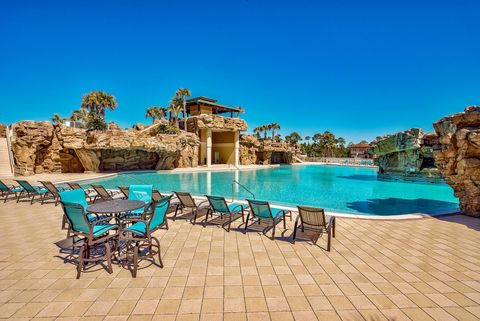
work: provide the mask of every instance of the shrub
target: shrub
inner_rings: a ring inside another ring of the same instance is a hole
[[[157,133],[162,134],[177,134],[181,131],[176,127],[168,124],[160,124],[157,128]]]

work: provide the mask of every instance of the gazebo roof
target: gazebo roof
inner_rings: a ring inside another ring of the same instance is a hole
[[[235,107],[231,107],[227,106],[217,103],[217,100],[207,97],[201,96],[186,100],[187,113],[190,113],[190,107],[200,105],[204,105],[208,106],[212,108],[212,114],[218,114],[225,113],[229,112],[242,113],[244,112],[243,108],[239,107],[240,106]]]

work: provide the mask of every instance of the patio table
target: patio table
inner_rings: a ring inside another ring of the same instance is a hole
[[[118,214],[132,211],[141,208],[145,206],[144,202],[137,200],[133,200],[115,199],[113,200],[105,201],[90,205],[87,208],[87,212],[91,213],[100,214]]]

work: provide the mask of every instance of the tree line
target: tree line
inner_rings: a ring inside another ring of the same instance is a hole
[[[90,130],[103,130],[107,129],[107,124],[105,120],[105,115],[107,110],[114,111],[118,105],[115,97],[112,95],[103,91],[93,91],[83,95],[80,108],[72,112],[71,117],[62,117],[56,112],[50,120],[54,123],[62,123],[65,121],[72,121],[77,122],[78,127]],[[191,91],[186,88],[179,88],[175,93],[173,98],[170,101],[168,107],[156,106],[147,107],[145,117],[151,118],[153,123],[157,120],[168,116],[171,125],[179,129],[179,123],[180,115],[183,114],[185,129],[187,124],[186,101],[187,97],[191,96]]]

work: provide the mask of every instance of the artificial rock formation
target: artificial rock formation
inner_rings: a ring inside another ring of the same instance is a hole
[[[23,121],[13,125],[13,134],[12,147],[14,154],[16,174],[21,175],[30,175],[43,172],[56,173],[91,171],[95,172],[143,169],[172,169],[178,167],[194,167],[198,165],[198,155],[199,141],[196,135],[183,132],[177,135],[157,134],[153,131],[138,131],[133,129],[125,130],[117,129],[106,131],[90,131],[58,125],[53,125],[48,122]]]
[[[433,145],[437,143],[437,138],[435,134],[426,134],[419,128],[412,128],[412,129],[387,136],[376,142],[376,145],[372,148],[372,152],[378,156],[379,173],[379,177],[388,179],[393,177],[403,179],[422,178],[426,178],[433,181],[440,180],[440,173],[435,166],[433,154]]]
[[[198,133],[198,130],[203,129],[214,129],[236,131],[247,131],[247,124],[244,119],[236,118],[231,118],[208,114],[200,114],[202,115],[193,116],[189,117],[187,121],[188,131]]]
[[[463,112],[444,117],[433,124],[438,137],[438,143],[434,149],[434,154],[437,166],[443,175],[446,182],[451,185],[460,201],[460,208],[463,213],[471,216],[480,217],[480,106],[469,106]]]
[[[241,135],[240,140],[240,163],[243,165],[262,164],[266,165],[270,164],[287,163],[294,163],[293,159],[297,149],[283,141],[277,142],[268,139],[266,140],[259,140],[252,135]]]

